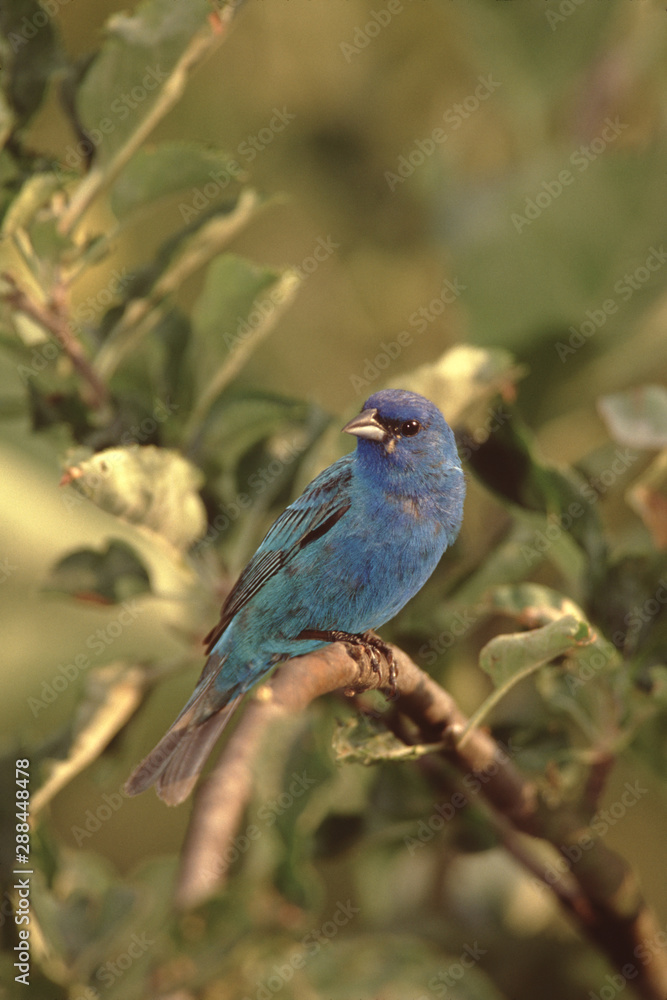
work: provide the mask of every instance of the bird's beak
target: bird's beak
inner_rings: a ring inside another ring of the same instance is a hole
[[[364,411],[354,418],[342,428],[342,431],[356,436],[362,438],[377,441],[382,441],[386,438],[387,432],[377,419],[377,409],[369,409]]]

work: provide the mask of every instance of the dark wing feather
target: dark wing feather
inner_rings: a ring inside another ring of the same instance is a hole
[[[260,557],[259,550],[245,569],[228,595],[221,609],[221,616],[219,622],[205,637],[206,653],[209,655],[232,619],[262,587],[268,580],[277,573],[284,564],[284,553],[277,550],[265,552]]]
[[[249,563],[228,595],[222,607],[220,620],[204,639],[207,654],[211,653],[234,616],[304,547],[325,535],[349,509],[351,503],[350,494],[353,455],[348,455],[328,468],[311,482],[302,495],[280,515],[267,534]]]

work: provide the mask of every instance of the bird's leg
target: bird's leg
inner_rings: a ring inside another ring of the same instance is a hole
[[[369,630],[361,635],[362,644],[371,649],[371,660],[374,670],[376,669],[373,657],[373,653],[377,654],[378,652],[383,656],[387,663],[389,668],[389,679],[390,691],[389,700],[395,700],[398,696],[396,684],[398,672],[397,664],[391,646],[385,642],[373,631]]]
[[[350,654],[356,659],[351,651],[356,647],[362,647],[368,654],[373,672],[380,675],[379,653],[385,658],[389,667],[390,700],[395,700],[397,696],[396,680],[397,676],[397,666],[391,647],[372,631],[368,631],[362,634],[353,634],[338,630],[305,629],[299,634],[298,639],[310,639],[331,642],[341,641],[351,647]]]

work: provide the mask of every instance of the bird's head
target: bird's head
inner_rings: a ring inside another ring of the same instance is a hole
[[[437,406],[419,394],[403,390],[390,390],[378,391],[366,401],[360,414],[348,423],[342,430],[358,437],[357,452],[360,460],[376,475],[390,477],[396,481],[411,477],[416,481],[453,473],[463,475],[453,433]]]

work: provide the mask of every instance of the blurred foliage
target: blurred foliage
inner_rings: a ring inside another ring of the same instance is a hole
[[[558,998],[601,991],[609,967],[566,925],[553,900],[499,846],[496,830],[478,795],[455,807],[462,780],[423,747],[408,748],[334,699],[317,703],[263,754],[247,819],[228,853],[227,891],[193,914],[175,914],[169,898],[187,810],[168,811],[150,795],[129,803],[121,793],[123,780],[182,705],[202,664],[199,640],[214,621],[220,600],[276,514],[343,447],[337,428],[384,383],[413,388],[436,400],[456,430],[470,479],[464,530],[432,581],[386,630],[503,740],[552,808],[574,803],[591,815],[619,801],[625,782],[638,779],[648,792],[604,834],[640,871],[649,901],[667,921],[664,863],[667,688],[667,395],[664,166],[667,21],[658,0],[523,4],[490,0],[370,3],[246,0],[228,31],[228,8],[201,1],[146,0],[123,13],[113,0],[88,6],[14,0],[0,8],[0,437],[4,663],[2,850],[5,873],[14,862],[14,761],[29,759],[32,800],[31,995],[35,1000],[287,998]],[[2,885],[2,996],[24,995],[14,982],[15,896],[10,875]],[[608,782],[595,781],[597,763],[614,759]]]

